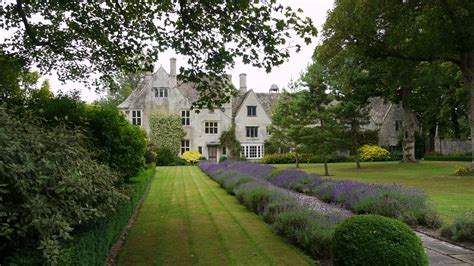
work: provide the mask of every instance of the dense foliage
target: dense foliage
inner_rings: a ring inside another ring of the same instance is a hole
[[[63,242],[72,239],[71,234],[75,227],[87,225],[113,212],[116,208],[126,197],[113,186],[118,177],[106,166],[95,161],[86,144],[87,139],[80,133],[60,127],[46,128],[41,126],[37,120],[25,117],[17,117],[9,115],[3,107],[0,111],[0,175],[2,179],[1,191],[2,195],[1,207],[2,231],[1,242],[9,244],[0,246],[2,255],[9,256],[21,249],[38,249],[49,263],[56,263],[63,247]]]
[[[335,230],[334,237],[332,244],[333,260],[334,265],[428,265],[428,260],[423,248],[422,242],[408,226],[396,220],[380,216],[372,215],[363,215],[349,218],[337,225]]]
[[[141,128],[133,126],[127,121],[125,117],[115,106],[109,105],[88,105],[81,101],[77,94],[68,95],[60,94],[54,97],[48,89],[41,89],[33,92],[31,96],[27,101],[28,105],[26,111],[31,112],[36,116],[41,117],[43,122],[47,126],[52,127],[62,124],[71,129],[78,129],[83,131],[87,138],[88,149],[94,153],[94,158],[100,162],[106,164],[119,175],[121,181],[125,181],[126,179],[135,175],[144,167],[144,155],[146,147],[146,137],[145,133]]]
[[[381,147],[374,145],[363,145],[363,146],[359,148],[359,150],[360,158],[364,161],[384,161],[391,160],[391,156],[389,152],[385,149]]]
[[[229,150],[229,157],[232,158],[239,158],[240,156],[241,143],[237,140],[235,133],[235,123],[232,123],[231,127],[229,129],[222,132],[219,138],[219,140],[222,146],[228,148]]]
[[[176,156],[179,154],[180,150],[181,140],[184,138],[185,134],[181,124],[181,118],[179,115],[171,113],[152,113],[149,118],[150,130],[150,140],[156,147],[158,151],[158,156],[162,156],[159,154],[165,150],[168,151]]]
[[[443,227],[441,231],[441,235],[455,241],[462,241],[474,243],[474,215],[472,212],[471,214],[467,214],[463,216],[456,218],[453,224],[447,225]]]
[[[198,90],[201,94],[201,100],[197,105],[218,106],[228,101],[233,87],[226,82],[205,82],[210,79],[202,79],[204,73],[212,79],[223,81],[224,71],[234,66],[236,59],[269,71],[275,66],[281,65],[290,56],[289,47],[295,47],[298,51],[302,42],[309,44],[317,32],[310,18],[301,17],[302,9],[293,10],[274,1],[141,1],[67,1],[63,2],[35,1],[20,1],[1,3],[0,8],[0,15],[3,19],[0,29],[11,32],[11,37],[5,39],[3,45],[5,50],[12,51],[16,57],[36,66],[44,73],[55,70],[61,80],[75,80],[90,81],[91,73],[100,73],[99,80],[102,84],[113,87],[115,74],[119,72],[133,73],[143,70],[148,72],[164,50],[170,49],[187,58],[187,68],[182,68],[180,80],[199,82]],[[294,43],[296,37],[298,42]]]

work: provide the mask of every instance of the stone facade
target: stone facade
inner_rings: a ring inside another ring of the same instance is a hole
[[[393,103],[384,101],[384,99],[379,97],[370,98],[369,109],[370,107],[369,116],[370,117],[369,124],[364,128],[372,130],[378,130],[378,145],[381,146],[386,147],[390,149],[394,149],[398,144],[399,140],[403,133],[404,110],[401,106]]]
[[[142,127],[150,134],[149,117],[154,112],[174,113],[180,115],[186,135],[182,142],[181,151],[192,150],[198,151],[205,157],[211,160],[216,160],[223,155],[228,155],[228,149],[220,144],[219,139],[222,132],[229,129],[234,121],[236,126],[236,137],[242,145],[242,156],[252,160],[258,160],[264,157],[264,143],[270,136],[267,130],[271,122],[271,107],[278,98],[278,89],[273,85],[269,93],[256,93],[252,90],[247,90],[246,75],[241,73],[239,86],[240,96],[234,97],[231,101],[220,108],[213,110],[204,109],[197,113],[191,109],[192,103],[197,100],[199,96],[193,84],[180,82],[176,77],[176,61],[173,57],[170,61],[170,74],[161,66],[155,73],[146,75],[140,84],[123,103],[118,106],[124,113],[131,123]]]

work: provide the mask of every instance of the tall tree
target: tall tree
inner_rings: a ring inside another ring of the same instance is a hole
[[[310,18],[301,17],[302,9],[293,10],[280,4],[275,0],[239,1],[210,0],[196,1],[179,0],[153,1],[144,0],[92,1],[34,1],[14,0],[0,5],[0,15],[3,19],[0,29],[9,30],[14,34],[4,42],[5,46],[27,62],[37,65],[42,73],[56,70],[61,80],[89,80],[92,73],[101,73],[98,81],[108,83],[113,81],[113,74],[122,71],[134,73],[140,70],[150,70],[160,54],[168,49],[173,49],[177,53],[186,57],[189,68],[180,70],[181,80],[198,82],[201,98],[195,105],[202,106],[212,102],[219,105],[229,100],[232,89],[226,82],[206,82],[204,74],[217,80],[223,81],[224,71],[235,64],[235,59],[240,58],[244,63],[263,68],[268,72],[275,66],[282,64],[290,55],[288,48],[293,47],[298,51],[302,44],[293,42],[297,38],[308,45],[317,32]]]
[[[401,60],[415,64],[425,61],[449,61],[458,66],[462,73],[464,82],[470,91],[470,124],[474,150],[474,2],[467,0],[411,0],[407,1],[351,0],[339,0],[329,15],[324,28],[324,46],[330,50],[327,58],[343,55],[355,55],[369,64],[378,60]],[[401,87],[400,94],[406,98],[402,105],[410,110],[406,99],[411,97],[412,87]]]

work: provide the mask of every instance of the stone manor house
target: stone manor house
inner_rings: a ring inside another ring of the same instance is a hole
[[[221,155],[228,155],[228,150],[219,143],[220,134],[231,127],[233,118],[235,122],[236,138],[241,144],[241,156],[251,160],[257,160],[262,159],[265,153],[264,142],[270,138],[271,134],[269,130],[272,114],[272,107],[279,97],[279,88],[275,85],[271,86],[268,93],[257,93],[247,87],[246,74],[239,74],[239,95],[223,106],[213,110],[203,109],[199,114],[190,109],[193,102],[197,100],[199,95],[192,83],[184,83],[177,80],[176,59],[170,58],[170,74],[161,66],[156,72],[145,75],[140,84],[118,108],[123,111],[129,121],[133,124],[143,127],[148,134],[150,130],[148,117],[155,112],[174,113],[181,116],[182,125],[186,133],[185,138],[181,140],[181,153],[191,150],[199,151],[202,155],[210,160],[216,161]],[[398,137],[401,132],[403,110],[397,106],[384,102],[380,99],[371,99],[371,119],[368,128],[373,129],[379,129],[379,145],[386,146],[397,146]]]

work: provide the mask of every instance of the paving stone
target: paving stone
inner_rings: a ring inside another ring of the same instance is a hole
[[[427,255],[429,260],[429,264],[432,265],[437,265],[456,264],[460,264],[464,262],[446,255],[441,254],[435,251],[427,249],[426,252]]]
[[[474,265],[474,254],[460,254],[458,255],[451,255],[454,257],[458,259],[471,264]]]

